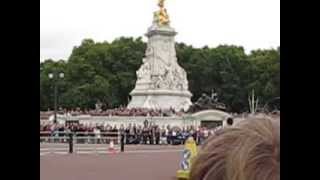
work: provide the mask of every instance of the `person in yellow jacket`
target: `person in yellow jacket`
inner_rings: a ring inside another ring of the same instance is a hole
[[[189,174],[191,167],[193,159],[196,157],[197,153],[197,148],[196,143],[192,136],[191,136],[186,140],[185,145],[185,147],[183,153],[182,162],[181,160],[180,167],[181,169],[177,171],[177,178],[180,179],[189,179]]]

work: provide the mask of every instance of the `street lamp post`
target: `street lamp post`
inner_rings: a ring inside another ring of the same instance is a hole
[[[48,75],[51,80],[52,78],[54,85],[54,123],[57,123],[57,114],[58,98],[58,89],[57,82],[59,78],[62,79],[64,78],[64,73],[60,72],[62,73],[56,74],[58,73],[49,73],[49,75]]]

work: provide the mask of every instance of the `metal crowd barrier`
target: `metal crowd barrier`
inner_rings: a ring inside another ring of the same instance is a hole
[[[108,149],[110,148],[110,144],[113,139],[114,148],[118,150],[121,143],[121,136],[119,132],[94,133],[70,132],[52,132],[44,131],[40,133],[40,155],[44,154],[53,153],[57,154],[78,153],[107,153]]]

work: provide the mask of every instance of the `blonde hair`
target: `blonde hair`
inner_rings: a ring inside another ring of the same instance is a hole
[[[239,123],[234,127],[224,129],[221,133],[214,135],[207,140],[201,148],[198,155],[192,165],[190,175],[191,180],[280,180],[280,121],[266,118],[254,118],[245,120]]]

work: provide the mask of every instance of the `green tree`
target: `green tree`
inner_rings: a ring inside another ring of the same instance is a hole
[[[134,88],[136,79],[136,72],[140,66],[146,49],[146,45],[141,38],[134,38],[122,37],[110,42],[96,42],[91,39],[84,39],[79,46],[74,47],[68,60],[54,61],[50,59],[40,63],[40,110],[53,109],[53,84],[52,80],[48,78],[48,74],[54,72],[65,72],[65,78],[58,81],[59,91],[59,106],[67,108],[74,108],[79,107],[83,109],[92,108],[98,100],[107,105],[107,108],[112,108],[127,104],[130,91]],[[189,88],[193,96],[191,101],[195,101],[200,97],[202,93],[210,94],[212,89],[217,90],[220,96],[220,101],[226,104],[229,111],[238,112],[248,111],[248,97],[250,92],[254,89],[262,104],[266,102],[271,98],[280,97],[280,46],[276,49],[260,50],[253,51],[248,55],[245,54],[244,48],[240,46],[222,45],[215,48],[211,48],[206,46],[202,48],[197,48],[181,43],[176,43],[176,49],[179,64],[186,70],[189,83]]]

